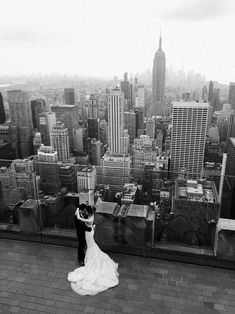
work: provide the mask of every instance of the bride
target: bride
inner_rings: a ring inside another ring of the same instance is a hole
[[[68,274],[68,279],[71,283],[71,287],[73,291],[80,295],[94,295],[106,290],[109,288],[116,286],[119,282],[118,277],[119,275],[117,270],[119,265],[113,261],[109,256],[100,249],[94,240],[94,228],[93,224],[94,220],[94,212],[92,206],[87,206],[87,210],[88,218],[82,218],[79,212],[79,209],[75,212],[76,218],[84,222],[88,227],[91,227],[91,231],[86,231],[85,236],[87,247],[85,258],[85,266],[76,269]]]

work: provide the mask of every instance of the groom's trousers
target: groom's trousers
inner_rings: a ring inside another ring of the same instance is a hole
[[[77,233],[78,242],[78,246],[77,255],[78,261],[84,261],[85,255],[86,242],[85,239],[85,232],[81,233]]]

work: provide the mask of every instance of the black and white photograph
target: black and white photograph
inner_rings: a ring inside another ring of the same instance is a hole
[[[0,24],[0,314],[77,314],[84,313],[107,314],[235,314],[235,58],[235,0],[2,0]]]

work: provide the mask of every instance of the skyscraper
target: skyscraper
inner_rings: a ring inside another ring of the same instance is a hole
[[[209,84],[208,101],[210,103],[211,103],[213,99],[213,81],[210,81]]]
[[[182,168],[186,168],[186,170],[191,177],[196,178],[199,176],[203,168],[204,154],[206,136],[208,113],[209,107],[208,103],[190,102],[175,102],[173,105],[173,119],[171,139],[171,155],[170,170],[173,172],[179,172]]]
[[[88,130],[88,137],[90,138],[94,138],[99,139],[99,120],[97,119],[92,118],[88,118],[87,122]]]
[[[128,111],[124,113],[125,128],[129,131],[128,132],[130,138],[130,142],[133,143],[133,142],[136,137],[136,114],[137,116],[136,112],[132,111]]]
[[[103,155],[103,144],[95,139],[90,139],[90,140],[88,144],[88,150],[89,160],[91,165],[100,165],[100,160]]]
[[[204,101],[208,101],[208,97],[207,86],[203,86],[202,91],[202,100]]]
[[[65,88],[64,91],[64,100],[65,104],[70,105],[75,105],[75,93],[74,88]]]
[[[46,111],[46,107],[45,100],[41,99],[31,100],[31,106],[32,116],[33,128],[36,129],[36,127],[39,131],[39,114],[40,114],[45,111]]]
[[[155,115],[161,116],[165,115],[165,90],[166,68],[165,52],[162,50],[162,39],[160,35],[159,43],[159,47],[155,55],[153,63],[152,78],[152,114]]]
[[[56,123],[56,116],[54,112],[49,112],[47,111],[40,114],[39,115],[39,130],[41,134],[42,142],[45,146],[50,146],[51,144],[50,135],[53,127]]]
[[[88,105],[88,118],[97,119],[99,118],[99,112],[98,101],[97,97],[93,94],[91,94],[90,97]]]
[[[0,92],[0,124],[1,124],[5,123],[6,119],[4,106],[2,94]]]
[[[227,144],[230,137],[235,138],[235,112],[233,113],[231,113],[229,119],[228,129],[227,134]]]
[[[87,122],[88,126],[88,137],[93,138],[99,139],[99,112],[98,101],[97,97],[93,94],[91,94],[90,97],[88,104],[88,118]]]
[[[231,110],[232,108],[235,112],[235,83],[230,82],[229,87],[229,103],[231,106]]]
[[[125,103],[125,110],[129,110],[132,106],[132,86],[128,80],[128,74],[126,73],[124,73],[124,79],[125,80],[121,81],[121,91],[123,92]]]
[[[25,199],[30,198],[36,199],[36,175],[34,170],[33,161],[28,159],[17,159],[12,162],[11,167],[12,174],[14,175],[14,179],[16,183],[17,189],[20,193],[26,193]]]
[[[38,175],[40,175],[40,189],[46,194],[51,194],[58,193],[58,191],[60,191],[61,186],[61,182],[59,178],[58,156],[58,152],[54,150],[52,146],[47,146],[41,145],[38,151],[38,159],[35,165]]]
[[[222,204],[221,213],[221,217],[231,219],[235,219],[235,162],[234,164],[235,156],[235,137],[231,137],[228,139],[227,152],[227,158],[226,163],[225,178],[223,192]]]
[[[117,88],[112,90],[110,96],[109,95],[108,110],[108,141],[110,153],[122,153],[121,150],[121,140],[122,132],[124,128],[124,97],[122,92]]]
[[[70,145],[70,151],[74,151],[74,134],[75,130],[78,126],[78,106],[76,105],[70,105],[64,104],[66,105],[57,105],[51,106],[51,111],[56,113],[56,120],[62,122],[68,130],[69,141]]]
[[[138,88],[137,94],[137,98],[136,102],[135,107],[145,108],[145,95],[146,93],[144,85],[139,85]]]
[[[68,135],[68,131],[64,124],[60,122],[57,122],[55,126],[53,128],[51,134],[52,147],[57,151],[58,155],[58,161],[60,161],[64,163],[68,162],[70,155],[69,139]]]
[[[20,158],[24,158],[28,156],[32,153],[33,149],[32,140],[33,142],[32,133],[32,116],[29,104],[29,98],[27,93],[20,90],[12,90],[7,92],[11,121],[11,125],[16,127],[18,132],[18,149],[17,153]]]

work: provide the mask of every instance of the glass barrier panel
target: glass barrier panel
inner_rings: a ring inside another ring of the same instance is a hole
[[[36,158],[8,161],[0,160],[0,235],[12,233],[28,236],[39,236],[43,243],[45,236],[72,239],[76,242],[75,212],[79,205],[83,203],[95,206],[95,236],[97,243],[111,247],[124,247],[134,249],[143,248],[149,250],[154,250],[159,248],[200,252],[203,249],[213,251],[218,237],[216,230],[219,219],[234,219],[235,215],[231,208],[235,208],[234,195],[235,177],[215,175],[189,174],[185,172],[173,173],[163,169],[158,169],[152,164],[134,168],[124,164],[120,166],[98,166],[56,163],[40,161]]]

